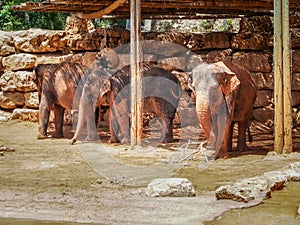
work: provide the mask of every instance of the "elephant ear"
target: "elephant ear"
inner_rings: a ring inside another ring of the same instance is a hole
[[[225,98],[227,107],[228,109],[229,115],[233,115],[234,110],[235,106],[235,100],[237,96],[240,86],[240,81],[234,72],[231,70],[221,61],[221,62],[214,63],[214,69],[213,73],[215,74],[216,79],[220,85]]]

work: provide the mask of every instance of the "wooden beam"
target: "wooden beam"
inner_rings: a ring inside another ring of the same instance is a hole
[[[83,12],[74,13],[74,15],[82,19],[89,19],[100,18],[104,16],[109,14],[119,7],[123,5],[127,0],[117,0],[105,8],[101,10],[91,13],[81,13]]]
[[[131,146],[142,145],[142,127],[143,123],[142,114],[142,107],[143,109],[142,102],[142,55],[140,43],[141,37],[141,13],[140,0],[131,0],[130,3],[130,48],[130,61],[131,83],[131,142]]]
[[[283,50],[283,72],[283,112],[284,118],[283,122],[284,126],[284,144],[283,153],[290,153],[293,151],[292,138],[292,118],[291,95],[291,55],[290,40],[289,17],[289,0],[282,0],[282,40],[283,46],[282,44]]]
[[[282,15],[282,10],[281,0],[274,0],[274,49],[273,53],[274,61],[274,105],[275,109],[274,124],[274,131],[275,135],[274,144],[274,150],[279,153],[282,153],[283,145],[284,145],[283,138],[283,101],[282,72],[282,19],[281,21]]]

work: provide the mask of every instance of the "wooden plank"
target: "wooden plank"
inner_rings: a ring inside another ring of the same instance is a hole
[[[143,124],[142,115],[142,67],[141,69],[142,56],[140,44],[141,36],[141,15],[140,0],[131,0],[130,11],[131,12],[130,17],[130,60],[131,82],[131,142],[131,146],[141,145],[142,141],[142,122]]]
[[[275,107],[274,128],[275,135],[274,144],[274,150],[279,153],[283,153],[282,152],[284,144],[283,139],[283,95],[282,90],[283,92],[282,82],[282,27],[282,10],[281,0],[274,0],[274,49],[273,53],[274,61],[274,103]]]
[[[293,151],[292,138],[292,118],[291,95],[291,55],[290,40],[289,17],[289,0],[282,0],[282,26],[283,60],[283,100],[284,130],[284,144],[283,153],[290,153]]]

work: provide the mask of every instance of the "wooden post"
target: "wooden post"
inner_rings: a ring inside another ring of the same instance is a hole
[[[289,0],[282,0],[282,39],[283,55],[282,59],[283,65],[283,107],[284,123],[283,121],[284,127],[284,142],[283,153],[289,153],[293,151],[292,138],[292,126],[291,91],[291,55],[290,40],[289,17]]]
[[[141,40],[141,17],[140,0],[131,0],[130,3],[130,61],[131,83],[131,131],[130,129],[131,135],[131,146],[141,145],[142,139],[142,122],[143,124],[142,117],[142,67],[141,69],[142,56],[141,49],[139,41]]]
[[[282,153],[283,145],[284,145],[283,138],[283,102],[282,71],[282,19],[281,0],[274,0],[274,49],[273,53],[274,61],[274,103],[275,107],[274,128],[275,135],[274,144],[274,150],[279,153]]]
[[[275,133],[274,150],[279,153],[289,153],[293,151],[292,140],[292,132],[291,95],[291,77],[290,66],[291,62],[290,51],[289,23],[289,4],[288,0],[274,0],[274,70],[274,93],[275,115],[274,121],[275,125]]]

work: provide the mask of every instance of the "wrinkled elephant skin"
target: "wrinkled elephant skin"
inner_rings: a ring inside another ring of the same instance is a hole
[[[111,136],[109,142],[113,143],[116,142],[128,143],[130,139],[130,121],[130,103],[131,99],[130,76],[130,67],[126,66],[109,77],[105,72],[103,68],[92,72],[92,76],[97,77],[96,82],[90,82],[94,88],[88,88],[84,84],[83,93],[84,95],[91,96],[87,98],[82,95],[79,106],[79,116],[77,129],[71,143],[75,143],[82,133],[82,126],[79,125],[87,124],[88,128],[88,133],[95,138],[96,132],[92,124],[88,125],[93,121],[88,118],[90,115],[84,109],[90,108],[92,110],[94,99],[107,93],[111,96],[111,101],[109,123]],[[178,79],[168,71],[153,65],[143,64],[143,95],[144,99],[143,108],[143,112],[152,112],[162,119],[164,124],[164,134],[165,132],[164,142],[169,142],[173,141],[173,134],[172,130],[173,126],[173,119],[174,119],[178,103],[182,91]],[[93,89],[99,91],[90,91]],[[93,94],[96,97],[91,97]],[[86,107],[80,107],[84,105]]]
[[[232,134],[234,122],[238,122],[239,127],[238,148],[239,150],[243,150],[247,148],[246,143],[246,130],[249,126],[249,122],[252,116],[252,112],[257,92],[257,88],[251,77],[250,73],[244,68],[235,64],[228,60],[224,60],[224,61],[212,64],[203,63],[197,66],[192,72],[190,80],[191,84],[189,85],[193,88],[196,95],[196,108],[199,122],[208,141],[208,147],[218,152],[218,158],[228,157],[227,150],[232,148]]]
[[[76,91],[81,81],[84,77],[86,67],[80,64],[72,62],[63,62],[59,64],[41,64],[36,66],[34,71],[35,73],[35,83],[37,84],[39,96],[39,133],[38,138],[42,139],[47,137],[47,129],[49,120],[50,112],[52,108],[54,109],[55,121],[55,129],[53,137],[63,137],[63,118],[65,109],[71,110],[73,106],[73,100],[75,96]]]

